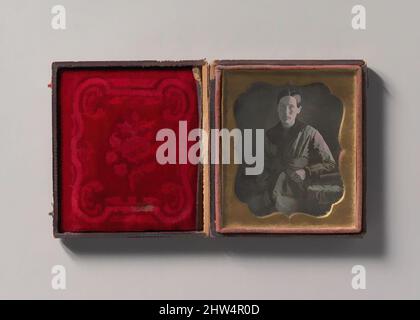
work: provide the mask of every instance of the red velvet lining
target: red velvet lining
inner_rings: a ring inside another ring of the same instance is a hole
[[[178,123],[182,120],[187,121],[189,130],[199,127],[199,119],[197,89],[191,68],[181,68],[165,69],[155,69],[87,70],[65,70],[61,72],[59,82],[59,106],[60,160],[59,169],[61,173],[60,203],[60,232],[189,231],[196,230],[197,218],[196,209],[198,166],[190,164],[163,165],[157,164],[155,151],[162,142],[156,142],[156,132],[162,128],[171,128],[178,135]]]

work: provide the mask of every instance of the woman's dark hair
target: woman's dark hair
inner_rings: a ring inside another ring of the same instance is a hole
[[[288,96],[294,97],[296,99],[298,108],[299,107],[301,107],[302,100],[302,96],[299,90],[291,88],[287,88],[285,89],[280,91],[277,97],[277,105],[283,97]]]

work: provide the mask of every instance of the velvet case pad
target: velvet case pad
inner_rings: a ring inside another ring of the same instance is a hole
[[[181,164],[159,164],[156,158],[156,152],[161,142],[155,140],[159,129],[170,129],[178,135],[180,121],[185,122],[189,131],[203,126],[203,90],[207,82],[207,66],[204,61],[150,62],[85,62],[81,63],[59,62],[53,64],[53,85],[54,187],[54,233],[56,237],[107,234],[123,234],[133,235],[163,233],[205,233],[203,213],[203,171],[201,166],[189,163]]]

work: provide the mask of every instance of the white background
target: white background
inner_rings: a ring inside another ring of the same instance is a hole
[[[0,249],[0,298],[226,298],[250,299],[319,298],[420,298],[419,279],[420,216],[418,208],[420,171],[419,100],[419,24],[420,5],[415,1],[254,0],[100,1],[2,1],[0,5],[0,193],[1,200]],[[275,59],[330,59],[361,58],[366,60],[371,69],[367,111],[368,167],[367,199],[368,231],[365,238],[298,237],[209,239],[87,240],[65,243],[52,238],[51,218],[47,215],[52,209],[51,90],[46,86],[50,82],[52,61],[79,60],[200,59],[218,59],[228,58]],[[367,272],[367,291],[354,291],[351,286],[351,267],[357,264],[365,265]],[[354,31],[351,26],[351,8],[361,3],[367,8],[367,31]],[[63,4],[67,11],[67,30],[59,31],[51,29],[51,7],[57,4]],[[56,291],[51,288],[51,267],[57,264],[65,266],[67,273],[67,291]]]

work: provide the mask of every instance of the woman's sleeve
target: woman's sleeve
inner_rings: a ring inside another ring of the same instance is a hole
[[[307,166],[305,169],[309,175],[309,176],[314,177],[318,177],[323,174],[329,173],[335,170],[336,166],[336,163],[328,146],[321,134],[316,130],[311,142],[311,152],[314,152],[313,156],[321,161]]]

